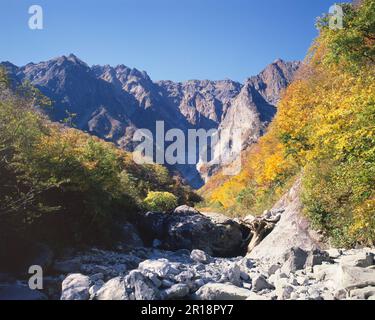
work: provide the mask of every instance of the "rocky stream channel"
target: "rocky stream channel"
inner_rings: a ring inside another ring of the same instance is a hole
[[[140,224],[136,226],[129,224],[124,225],[124,241],[115,252],[92,248],[84,251],[68,250],[58,257],[54,257],[48,248],[42,246],[35,261],[49,271],[44,275],[42,291],[30,290],[26,280],[16,280],[10,275],[0,274],[0,299],[29,299],[33,300],[48,299],[75,300],[161,300],[187,299],[204,300],[268,300],[305,299],[322,300],[347,299],[375,299],[375,276],[374,249],[366,248],[348,250],[332,249],[321,250],[316,241],[307,234],[307,229],[301,229],[302,221],[296,222],[293,201],[288,201],[266,213],[261,218],[247,217],[242,220],[232,219],[216,214],[202,214],[195,209],[184,206],[176,208],[172,214],[149,212],[144,215]],[[283,232],[290,232],[286,240]],[[277,237],[283,237],[284,241],[278,241]],[[139,234],[148,234],[142,239]],[[275,245],[271,241],[277,241],[279,246]],[[302,246],[290,246],[290,244],[299,244]]]

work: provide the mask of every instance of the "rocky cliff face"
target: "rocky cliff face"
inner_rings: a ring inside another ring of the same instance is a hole
[[[190,129],[218,129],[219,134],[226,130],[231,134],[240,127],[242,131],[242,148],[249,146],[261,136],[265,128],[276,112],[276,105],[282,92],[291,81],[299,66],[299,62],[286,62],[278,60],[268,66],[258,75],[247,79],[244,84],[229,80],[216,81],[202,80],[193,80],[182,83],[167,81],[153,82],[146,72],[120,65],[114,67],[107,65],[90,67],[72,54],[36,64],[32,63],[19,67],[7,62],[1,64],[6,67],[11,78],[16,83],[27,80],[40,89],[42,93],[52,99],[54,107],[46,112],[53,121],[60,121],[75,113],[74,123],[78,128],[87,131],[104,139],[111,141],[128,150],[133,150],[134,146],[132,139],[134,132],[137,128],[146,128],[155,134],[155,122],[159,120],[165,122],[165,130],[176,128],[180,129],[185,133]],[[178,170],[193,187],[199,188],[220,166],[203,163],[197,159],[196,164],[171,166],[173,170]]]

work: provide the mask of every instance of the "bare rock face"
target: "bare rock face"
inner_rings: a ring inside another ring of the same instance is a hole
[[[302,206],[299,197],[301,180],[299,178],[287,194],[283,196],[279,202],[274,206],[273,210],[278,210],[283,209],[280,220],[275,226],[272,232],[266,236],[264,240],[249,253],[249,258],[258,259],[263,261],[267,261],[271,264],[274,264],[280,261],[284,261],[284,255],[293,247],[298,247],[306,251],[310,251],[317,248],[320,248],[319,236],[311,229],[309,223],[306,218],[302,215],[301,210]]]
[[[300,63],[295,61],[293,62],[285,63],[282,59],[277,59],[270,65],[265,68],[259,75],[252,77],[247,80],[247,83],[253,86],[259,93],[264,99],[268,103],[275,106],[278,102],[283,91],[293,79],[296,72],[300,66]]]
[[[176,105],[181,112],[191,125],[200,128],[215,128],[219,125],[226,110],[230,107],[233,100],[240,92],[242,85],[237,82],[229,80],[216,81],[202,80],[192,80],[182,83],[177,83],[170,81],[161,81],[157,82],[163,94],[171,105]]]
[[[210,255],[219,256],[235,256],[243,253],[244,247],[244,242],[243,227],[238,223],[233,220],[227,218],[223,219],[215,218],[202,214],[195,209],[184,206],[183,208],[179,207],[175,209],[173,213],[167,213],[149,212],[139,217],[138,221],[141,234],[146,235],[150,243],[155,239],[160,240],[160,248],[170,250],[187,249],[191,250],[195,249],[199,249],[204,251]]]
[[[276,111],[276,105],[282,92],[291,81],[299,66],[299,62],[286,62],[278,60],[268,66],[259,75],[247,79],[244,84],[229,80],[214,81],[206,80],[192,80],[181,83],[169,81],[153,82],[146,72],[120,65],[113,67],[108,65],[91,67],[72,54],[55,58],[48,61],[18,67],[8,62],[1,63],[7,70],[14,84],[18,84],[25,80],[29,81],[54,101],[54,108],[45,112],[53,121],[60,121],[68,117],[67,112],[77,114],[73,121],[77,128],[113,142],[127,150],[133,150],[135,146],[132,137],[137,128],[147,129],[155,134],[155,121],[164,121],[166,130],[173,128],[181,129],[186,135],[188,129],[218,129],[219,133],[226,131],[230,134],[240,127],[242,131],[243,149],[255,142],[263,133]],[[196,163],[188,165],[172,165],[195,189],[201,187],[223,164],[204,164],[197,155]],[[216,150],[215,157],[220,156]]]

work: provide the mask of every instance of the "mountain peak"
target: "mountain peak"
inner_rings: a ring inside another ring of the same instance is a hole
[[[279,63],[284,64],[285,64],[285,61],[283,59],[279,58],[278,58],[274,60],[273,64],[281,64]]]
[[[249,128],[243,135],[247,146],[254,142],[261,134],[263,129],[272,118],[276,110],[276,105],[281,93],[291,81],[298,64],[293,62],[286,62],[280,59],[269,65],[258,75],[250,78],[243,84],[228,79],[215,81],[205,80],[192,80],[179,83],[168,81],[153,82],[146,72],[120,64],[114,67],[107,65],[94,65],[90,67],[74,54],[68,54],[46,61],[17,68],[8,63],[8,68],[20,81],[28,80],[55,102],[55,108],[48,112],[52,120],[66,119],[66,111],[77,114],[75,121],[78,128],[112,141],[120,146],[130,150],[134,147],[131,142],[133,129],[138,128],[154,129],[156,120],[165,120],[166,127],[187,130],[191,128],[216,129],[225,130],[248,124]],[[191,165],[187,167],[177,167],[183,177],[195,187],[200,187],[206,174],[200,166]],[[217,169],[207,168],[207,178]]]

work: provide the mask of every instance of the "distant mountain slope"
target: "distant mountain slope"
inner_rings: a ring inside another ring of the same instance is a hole
[[[268,66],[258,75],[247,79],[244,84],[229,80],[216,81],[202,80],[193,80],[180,83],[169,81],[153,82],[146,72],[120,65],[113,67],[108,65],[102,66],[95,65],[91,67],[72,54],[36,64],[32,63],[19,67],[7,62],[3,63],[14,82],[29,81],[54,101],[54,108],[46,112],[53,121],[60,121],[75,113],[74,123],[78,128],[100,137],[114,142],[121,147],[131,151],[134,147],[132,137],[136,128],[145,128],[155,132],[155,121],[160,120],[165,121],[165,129],[178,128],[185,132],[189,129],[231,129],[245,126],[243,138],[245,148],[261,136],[265,128],[274,115],[281,91],[290,83],[299,66],[299,62],[286,62],[278,60]],[[174,166],[192,186],[198,188],[215,172],[215,168],[199,165],[180,165]]]

